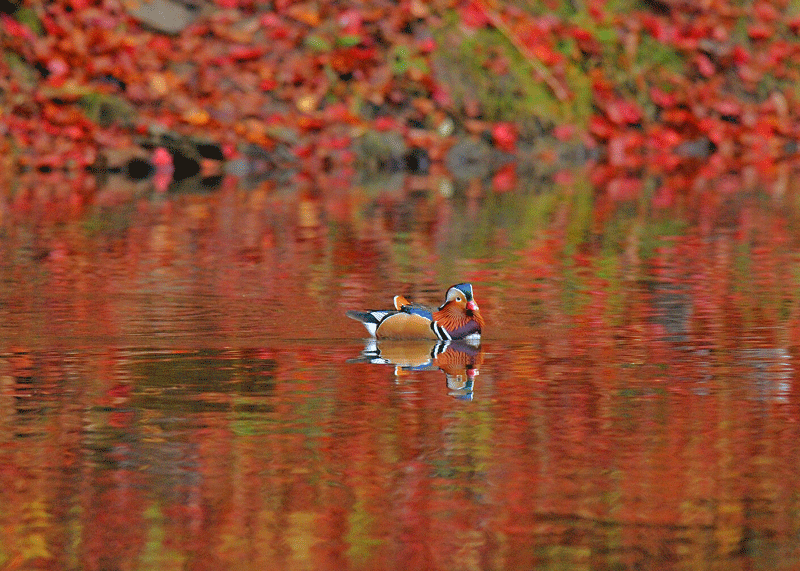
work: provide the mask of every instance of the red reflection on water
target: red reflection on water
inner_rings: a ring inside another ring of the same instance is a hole
[[[368,569],[532,568],[562,566],[676,568],[694,564],[760,565],[779,549],[785,561],[795,561],[785,547],[793,543],[793,498],[797,494],[798,410],[792,398],[793,356],[768,352],[686,356],[708,377],[667,381],[654,363],[598,363],[585,351],[568,360],[544,358],[527,345],[491,345],[471,402],[451,398],[440,371],[411,371],[397,378],[390,367],[346,363],[359,346],[295,348],[284,344],[258,350],[120,351],[113,353],[19,353],[4,360],[0,459],[5,542],[19,563],[57,568],[76,562],[83,568],[190,563],[193,568]]]
[[[450,198],[414,187],[377,192],[308,189],[289,197],[272,183],[247,192],[229,186],[214,195],[135,198],[76,223],[42,221],[3,227],[0,292],[0,525],[8,568],[122,568],[385,569],[678,568],[795,566],[798,429],[798,247],[796,203],[758,195],[675,194],[655,210],[619,195],[612,201],[580,185],[491,197],[477,180]],[[361,355],[363,329],[343,315],[347,308],[388,306],[394,293],[436,303],[447,284],[469,279],[488,321],[484,344],[466,359],[447,361],[428,347],[419,355],[381,353],[391,366],[347,362]],[[460,377],[472,382],[467,391],[451,386]]]

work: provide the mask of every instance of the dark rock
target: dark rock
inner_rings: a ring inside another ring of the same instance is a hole
[[[132,180],[143,180],[149,178],[155,171],[155,167],[149,160],[140,158],[133,158],[125,166],[125,173],[128,178]]]
[[[422,175],[427,174],[430,170],[431,162],[429,154],[427,150],[422,148],[414,147],[405,155],[405,167],[408,173]]]
[[[466,139],[459,142],[451,148],[446,157],[446,166],[454,178],[464,180],[476,178],[485,178],[491,173],[494,160],[494,151],[486,142],[481,140]]]
[[[186,3],[173,0],[141,0],[137,2],[124,3],[128,10],[129,14],[143,25],[156,31],[171,34],[178,34],[195,20],[201,11],[194,6]]]
[[[712,142],[704,137],[695,140],[683,142],[684,143],[679,144],[675,150],[675,154],[681,157],[703,159],[710,156],[714,149]]]
[[[402,136],[398,133],[369,131],[359,138],[356,146],[359,166],[361,170],[368,173],[385,172],[397,172],[406,170],[406,155],[408,150]]]

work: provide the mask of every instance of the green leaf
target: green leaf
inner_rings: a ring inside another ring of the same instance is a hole
[[[399,46],[394,50],[391,64],[393,73],[396,75],[402,75],[408,70],[410,66],[409,52],[406,46]]]
[[[318,35],[308,35],[305,40],[305,45],[310,48],[314,50],[323,52],[332,50],[332,46],[330,41],[323,37]]]
[[[605,44],[617,41],[617,31],[613,28],[609,27],[607,28],[597,28],[595,31],[595,36],[599,42]]]
[[[351,47],[357,45],[361,42],[361,37],[358,35],[345,35],[337,37],[336,42],[339,46],[346,47]]]
[[[36,35],[41,36],[44,34],[42,23],[35,11],[30,8],[24,7],[20,7],[15,14],[15,19],[19,22],[29,27]]]

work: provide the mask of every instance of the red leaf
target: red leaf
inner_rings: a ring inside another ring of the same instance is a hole
[[[742,112],[742,107],[740,103],[735,101],[718,101],[714,106],[717,111],[722,115],[734,117],[740,116]]]
[[[153,152],[151,160],[158,169],[164,171],[173,168],[173,160],[172,156],[166,148],[162,147],[157,147]]]
[[[650,95],[653,102],[657,105],[663,108],[672,107],[677,104],[677,98],[675,94],[666,92],[654,86],[650,91]]]
[[[569,29],[568,35],[577,41],[581,42],[582,41],[586,42],[590,41],[594,39],[593,35],[589,31],[582,28],[576,28]]]
[[[666,208],[672,206],[675,198],[675,189],[670,185],[664,184],[656,190],[652,200],[652,203],[655,208]]]
[[[488,26],[490,22],[483,9],[477,2],[471,2],[459,10],[462,23],[467,27],[476,29]]]
[[[631,200],[638,197],[643,186],[643,180],[640,178],[626,177],[621,177],[610,180],[607,186],[607,191],[610,198],[615,201],[622,200]]]
[[[452,98],[448,90],[440,85],[436,85],[433,90],[431,96],[434,102],[441,107],[447,107],[452,105]]]
[[[324,124],[321,118],[315,117],[302,116],[297,119],[297,126],[301,129],[307,131],[317,131],[323,128]]]
[[[307,158],[312,155],[314,150],[314,146],[310,144],[305,145],[301,145],[294,147],[293,151],[296,156],[300,158]]]
[[[721,144],[728,134],[727,124],[716,118],[706,117],[699,121],[698,125],[711,141],[717,145]]]
[[[635,124],[640,122],[642,117],[641,111],[635,103],[620,99],[617,99],[606,104],[606,113],[609,119],[614,123],[619,125],[626,124]]]
[[[493,187],[496,191],[501,193],[508,192],[515,189],[518,182],[515,163],[508,163],[496,172],[492,180]]]
[[[572,171],[567,169],[563,169],[556,172],[553,176],[553,182],[558,185],[569,185],[573,184],[574,180],[574,175]]]
[[[758,2],[753,7],[753,12],[758,19],[764,22],[775,22],[779,17],[779,13],[773,5],[767,2]]]
[[[429,53],[433,52],[436,48],[436,41],[432,38],[426,38],[419,43],[419,48],[422,53]]]
[[[677,125],[692,124],[694,117],[690,111],[685,108],[668,108],[662,115],[662,119],[665,124]]]
[[[699,72],[705,77],[710,77],[714,75],[716,71],[716,68],[710,58],[704,54],[701,53],[696,56],[696,63],[698,67]]]
[[[543,63],[548,66],[553,66],[559,63],[563,60],[563,56],[558,52],[557,52],[547,45],[542,43],[538,43],[532,47],[533,54]]]
[[[643,23],[645,30],[659,42],[670,45],[674,43],[676,35],[675,27],[662,19],[655,16],[644,17]]]
[[[751,54],[744,47],[740,45],[736,45],[733,49],[733,60],[737,65],[741,65],[747,63],[751,60]],[[800,25],[800,18],[798,21],[798,25]]]
[[[594,0],[589,3],[589,13],[594,21],[601,22],[606,19],[605,7],[605,3],[601,0]]]
[[[235,61],[245,61],[259,59],[266,51],[262,46],[234,46],[229,53],[230,58]]]
[[[397,120],[393,117],[387,116],[380,116],[375,119],[374,123],[374,127],[379,131],[388,131],[395,130],[399,128],[399,124]]]
[[[59,77],[66,75],[69,71],[69,67],[65,61],[58,57],[50,59],[47,63],[47,68],[50,73],[54,76]]]
[[[516,145],[518,138],[518,132],[515,125],[511,123],[498,123],[493,127],[492,132],[493,140],[496,147],[507,152],[514,152],[516,149]]]
[[[81,128],[76,125],[68,125],[63,129],[63,134],[69,138],[75,140],[81,139],[83,136],[83,132]]]
[[[565,124],[560,124],[554,128],[553,133],[554,137],[558,140],[563,142],[571,139],[574,137],[576,130],[573,125]]]
[[[162,36],[154,36],[147,44],[149,49],[161,55],[166,55],[174,53],[174,47],[168,37]]]
[[[267,27],[275,27],[280,26],[284,24],[283,20],[274,12],[269,12],[263,15],[262,15],[259,21],[262,26]]]
[[[589,121],[589,132],[594,136],[602,140],[608,140],[614,132],[614,128],[606,118],[598,115],[592,115]]]
[[[41,17],[41,21],[44,29],[47,34],[52,36],[56,36],[61,34],[63,29],[57,24],[50,15],[45,14]]]
[[[363,17],[360,11],[354,8],[349,8],[340,13],[337,17],[337,22],[342,28],[345,34],[352,35],[360,35],[363,30]]]
[[[4,14],[0,18],[7,33],[12,36],[28,40],[33,40],[35,36],[29,27],[18,22],[12,18]]]
[[[753,23],[747,27],[748,35],[751,39],[756,40],[764,40],[769,39],[772,35],[772,31],[771,27],[765,24],[761,23]]]
[[[347,136],[334,136],[321,141],[320,146],[326,149],[335,150],[340,150],[348,148],[351,144],[351,138]]]

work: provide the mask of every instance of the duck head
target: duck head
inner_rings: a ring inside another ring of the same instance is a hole
[[[475,335],[480,336],[485,324],[477,303],[474,299],[472,286],[468,282],[451,286],[446,293],[444,302],[433,315],[434,320],[445,329],[449,336],[454,339],[469,337]]]

